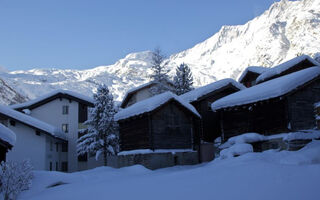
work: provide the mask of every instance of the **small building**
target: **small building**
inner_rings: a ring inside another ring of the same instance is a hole
[[[2,124],[0,122],[0,162],[5,161],[6,161],[6,155],[9,149],[10,151],[16,141],[16,137],[15,133],[6,127]]]
[[[221,98],[236,92],[245,88],[243,85],[232,79],[223,79],[201,87],[195,89],[180,96],[184,100],[188,102],[194,106],[197,110],[201,116],[201,120],[195,124],[200,131],[201,139],[204,143],[205,142],[213,143],[215,139],[221,135],[220,121],[220,117],[217,113],[213,112],[211,108],[211,104],[215,101]]]
[[[306,55],[302,55],[292,59],[274,67],[267,70],[257,77],[256,81],[256,85],[266,81],[280,77],[288,74],[302,70],[311,67],[320,65],[317,61]]]
[[[149,149],[153,150],[158,149],[196,149],[198,140],[194,124],[194,121],[200,118],[199,114],[193,106],[171,92],[166,92],[138,102],[118,112],[115,116],[115,120],[118,121],[120,130],[120,147],[121,151],[125,151],[141,149]]]
[[[264,72],[268,70],[269,69],[264,67],[258,66],[248,66],[243,72],[238,79],[238,82],[242,84],[246,87],[250,87],[256,85],[256,81],[257,77],[261,75]]]
[[[12,108],[51,125],[63,133],[68,142],[68,159],[66,164],[67,166],[68,172],[71,172],[88,169],[103,165],[104,164],[95,160],[95,158],[87,155],[77,157],[77,140],[81,135],[80,130],[86,128],[84,123],[88,118],[88,109],[94,106],[94,102],[93,98],[75,92],[59,89],[61,90],[56,90],[32,100],[21,104],[12,105],[11,108]]]
[[[160,83],[156,81],[151,81],[147,83],[131,89],[126,93],[120,106],[121,108],[125,108],[133,104],[143,100],[151,97],[155,95],[154,94],[153,90],[157,87],[158,87]],[[172,91],[174,87],[172,83],[168,81],[162,84],[168,91]]]
[[[240,91],[220,99],[212,104],[212,109],[221,116],[221,122],[222,138],[224,142],[229,138],[243,133],[252,132],[268,135],[284,132],[297,131],[307,129],[312,129],[315,127],[314,108],[314,103],[320,102],[320,66],[314,66],[270,80]]]
[[[49,124],[27,115],[20,112],[14,110],[6,106],[0,106],[0,123],[5,126],[9,129],[16,134],[16,141],[13,148],[8,152],[7,156],[7,160],[16,161],[21,161],[28,158],[31,162],[35,170],[46,170],[67,171],[67,167],[66,164],[68,160],[67,149],[67,141],[65,135],[59,130],[55,127]]]

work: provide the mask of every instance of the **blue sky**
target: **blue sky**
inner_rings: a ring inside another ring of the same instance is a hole
[[[158,46],[168,55],[187,49],[208,38],[218,31],[222,25],[233,25],[244,24],[267,9],[275,0],[160,0],[117,0],[112,1],[104,0],[0,0],[0,66],[4,67],[11,71],[20,69],[43,68],[58,68],[81,69],[90,68],[100,65],[112,64],[129,53],[140,51],[151,50]]]

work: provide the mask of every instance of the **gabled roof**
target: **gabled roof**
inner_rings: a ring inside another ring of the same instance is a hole
[[[182,99],[188,102],[193,102],[198,100],[202,97],[212,92],[216,91],[220,89],[228,86],[232,86],[240,90],[245,89],[245,87],[241,84],[234,80],[229,78],[225,79],[223,79],[212,83],[195,89],[184,94],[180,96]]]
[[[256,80],[257,83],[260,83],[277,77],[283,75],[287,74],[292,68],[304,62],[307,62],[306,66],[304,68],[320,65],[320,63],[319,63],[310,57],[306,55],[302,55],[285,62],[272,68],[271,68],[260,75]]]
[[[176,95],[170,92],[166,92],[149,98],[138,102],[118,112],[114,117],[116,121],[118,121],[148,113],[160,107],[166,103],[172,100],[177,102],[182,106],[184,107],[196,116],[199,117],[201,116],[199,114],[193,106]]]
[[[268,70],[268,68],[260,66],[250,66],[246,68],[238,79],[239,82],[243,82],[242,81],[246,76],[249,72],[254,73],[259,75]]]
[[[122,102],[121,103],[120,107],[122,107],[122,108],[127,104],[129,100],[132,96],[134,94],[146,88],[151,87],[154,85],[159,84],[159,82],[157,81],[151,81],[146,83],[131,89],[127,91],[127,92],[124,97]],[[168,81],[168,85],[172,85],[172,83]]]
[[[320,69],[319,65],[314,67],[309,68],[299,71],[277,78],[267,81],[249,88],[245,89],[222,98],[214,102],[211,106],[213,110],[218,110],[224,108],[239,106],[257,102],[274,98],[283,96],[293,91],[299,87],[312,80],[320,77]]]
[[[15,144],[16,140],[16,135],[13,131],[6,127],[2,124],[0,122],[0,140],[4,141],[4,142],[10,144],[5,146],[13,146]],[[2,142],[0,142],[0,143],[4,143]]]
[[[18,111],[14,110],[7,106],[0,105],[0,115],[4,116],[11,119],[15,120],[32,128],[42,131],[47,134],[55,138],[66,140],[66,138],[64,134],[56,127],[46,123],[42,121],[22,113]]]
[[[53,91],[37,98],[20,104],[11,105],[10,107],[17,110],[28,109],[32,109],[38,107],[55,99],[60,98],[64,98],[71,99],[89,106],[92,107],[93,107],[94,102],[93,98],[87,96],[71,91],[59,89],[54,91]]]

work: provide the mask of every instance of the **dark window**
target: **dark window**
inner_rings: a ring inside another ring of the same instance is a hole
[[[87,162],[88,158],[87,157],[87,153],[83,154],[78,156],[78,161],[81,162]]]
[[[36,135],[39,136],[40,136],[40,131],[38,130],[36,130]]]
[[[66,143],[62,143],[61,147],[62,145],[62,147],[61,151],[64,152],[68,152],[68,144]]]
[[[52,163],[51,161],[49,165],[51,166],[49,166],[49,170],[52,171]]]
[[[60,170],[59,169],[58,166],[58,162],[56,162],[56,171]]]
[[[65,115],[69,114],[69,106],[65,105],[62,107],[62,111],[63,115]]]
[[[56,152],[60,151],[59,150],[59,145],[60,144],[56,143]]]
[[[62,131],[66,133],[68,133],[69,129],[68,131],[68,124],[62,124]]]
[[[16,122],[14,120],[10,120],[10,124],[11,126],[15,126]]]
[[[61,165],[61,171],[66,172],[68,171],[68,162],[62,162]]]

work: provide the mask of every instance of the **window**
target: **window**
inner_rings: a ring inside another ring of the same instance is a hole
[[[58,162],[56,162],[56,171],[60,170],[58,168]]]
[[[62,131],[66,133],[68,133],[68,124],[62,124]]]
[[[60,144],[56,143],[56,152],[60,151],[59,150],[59,145]]]
[[[81,162],[87,162],[88,158],[87,157],[87,153],[83,154],[78,156],[78,161]]]
[[[62,162],[61,167],[61,171],[66,172],[68,171],[68,162]]]
[[[50,151],[53,151],[53,143],[50,139]]]
[[[66,143],[62,143],[61,147],[62,145],[61,151],[64,152],[68,152],[68,144]]]
[[[49,165],[49,170],[52,171],[52,162],[50,162]]]
[[[40,132],[41,131],[37,130],[35,131],[37,136],[40,136]]]
[[[14,120],[10,120],[10,124],[11,126],[15,126],[15,121]]]
[[[62,107],[62,114],[64,115],[68,115],[69,113],[69,106],[65,105]]]

